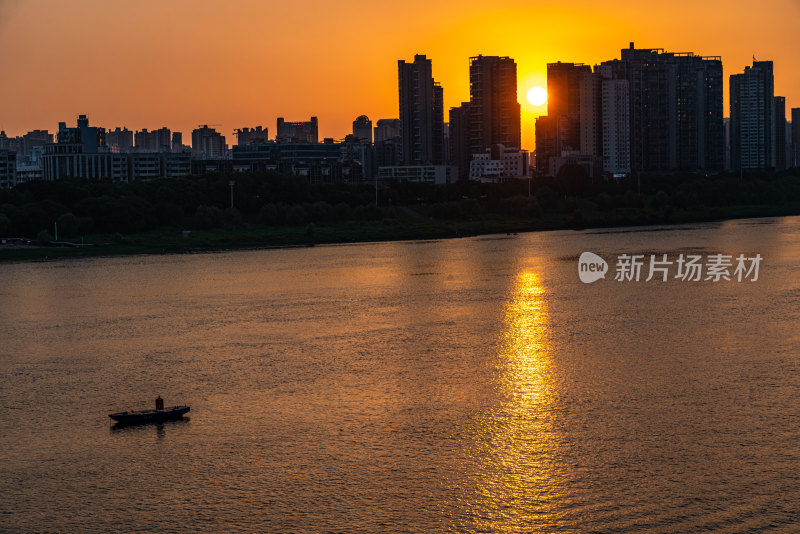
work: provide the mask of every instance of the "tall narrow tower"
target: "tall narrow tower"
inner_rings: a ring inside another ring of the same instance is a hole
[[[415,55],[414,63],[407,63],[403,60],[398,60],[399,114],[401,125],[402,149],[401,160],[404,165],[420,165],[441,164],[443,160],[444,125],[443,116],[443,88],[433,80],[431,61],[424,55]]]
[[[480,153],[495,144],[502,144],[508,147],[520,148],[520,105],[517,100],[517,79],[516,64],[511,57],[480,56],[470,58],[470,149],[472,154]]]

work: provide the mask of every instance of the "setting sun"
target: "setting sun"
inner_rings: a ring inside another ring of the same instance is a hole
[[[527,99],[530,104],[534,106],[541,106],[545,104],[547,100],[547,94],[546,89],[540,86],[535,86],[530,89],[527,93]]]

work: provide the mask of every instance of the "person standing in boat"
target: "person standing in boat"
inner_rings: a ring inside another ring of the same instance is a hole
[[[156,400],[156,410],[163,410],[164,408],[164,403],[163,399],[159,395]]]

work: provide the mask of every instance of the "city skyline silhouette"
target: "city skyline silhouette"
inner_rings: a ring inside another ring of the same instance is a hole
[[[396,60],[423,53],[432,60],[434,76],[444,87],[444,110],[457,106],[469,97],[469,58],[481,54],[513,57],[518,66],[517,98],[521,106],[523,148],[533,149],[534,119],[546,113],[547,106],[532,106],[524,96],[531,87],[546,86],[546,64],[558,61],[594,64],[615,57],[632,40],[641,48],[661,48],[722,57],[725,78],[749,65],[752,57],[775,62],[775,93],[785,95],[787,110],[800,105],[800,77],[787,34],[800,7],[796,1],[775,2],[761,17],[743,2],[696,5],[683,2],[662,7],[642,7],[621,1],[600,7],[580,2],[568,9],[546,4],[513,3],[501,9],[469,3],[428,6],[412,2],[396,15],[387,7],[350,2],[334,8],[311,1],[290,7],[238,1],[222,12],[209,4],[172,3],[166,6],[144,1],[133,9],[90,2],[70,6],[49,2],[7,2],[0,3],[1,46],[10,52],[5,75],[0,82],[0,101],[13,102],[0,117],[0,126],[10,137],[37,128],[54,130],[57,123],[85,112],[104,127],[126,126],[133,130],[166,126],[185,135],[200,124],[218,124],[218,130],[228,135],[236,128],[260,125],[273,126],[278,116],[293,122],[319,116],[320,137],[343,138],[355,117],[364,114],[373,120],[398,117]],[[725,115],[729,104],[725,82]],[[302,16],[312,8],[316,17]],[[759,24],[768,13],[770,23]]]

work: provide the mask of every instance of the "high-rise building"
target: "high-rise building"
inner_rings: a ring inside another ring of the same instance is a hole
[[[443,116],[443,88],[435,82],[432,73],[432,62],[423,55],[415,55],[414,63],[407,63],[403,60],[398,60],[399,109],[402,144],[401,160],[404,165],[437,165],[443,162],[444,123]]]
[[[449,144],[450,164],[456,166],[459,180],[464,180],[469,179],[470,169],[470,163],[473,153],[471,149],[470,136],[470,102],[462,102],[460,106],[451,108],[449,112],[449,136],[448,140]]]
[[[388,139],[401,137],[401,127],[399,119],[379,119],[374,129],[374,139],[375,143],[383,141]]]
[[[83,153],[96,153],[105,150],[105,129],[97,127],[89,127],[89,121],[86,115],[79,115],[76,128],[67,127],[65,122],[59,122],[59,130],[57,136],[57,143],[61,145],[80,145],[81,149]]]
[[[237,137],[237,146],[242,146],[262,144],[268,142],[268,128],[262,128],[262,126],[258,126],[252,129],[247,127],[235,130],[235,134]]]
[[[309,121],[293,122],[286,122],[283,117],[278,117],[277,122],[276,138],[275,141],[279,143],[318,143],[318,122],[317,117],[312,116]]]
[[[134,141],[136,152],[162,152],[171,150],[171,132],[167,127],[163,127],[157,130],[151,131],[143,129],[134,133]]]
[[[604,172],[616,174],[637,171],[660,172],[674,170],[722,169],[724,165],[724,133],[722,113],[722,64],[719,57],[703,57],[688,53],[670,53],[660,49],[636,49],[631,42],[630,47],[621,51],[621,59],[610,60],[594,67],[594,73],[587,65],[561,62],[548,64],[548,115],[536,121],[536,161],[538,172],[552,172],[551,160],[568,161],[577,158],[584,162],[594,161],[594,168],[602,166]]]
[[[51,181],[66,178],[97,179],[109,178],[119,180],[127,180],[127,167],[119,164],[127,157],[124,155],[111,153],[105,143],[105,129],[97,127],[90,127],[88,118],[84,115],[79,115],[76,127],[67,127],[65,122],[60,122],[56,143],[45,145],[45,151],[41,158],[42,178],[47,181]],[[119,169],[123,169],[124,174],[120,174]]]
[[[402,148],[401,128],[399,119],[379,119],[374,128],[374,135],[375,163],[376,167],[387,166],[396,166],[400,164],[400,155]]]
[[[402,148],[401,128],[399,119],[379,119],[374,128],[374,141],[375,163],[375,167],[388,166],[395,166],[400,164],[400,155]]]
[[[10,145],[10,139],[7,135],[5,131],[0,131],[0,150],[11,150]]]
[[[603,172],[613,174],[626,174],[631,172],[630,151],[630,141],[629,84],[627,80],[614,80],[608,79],[601,82],[602,91],[601,100],[601,115]]]
[[[509,148],[513,147],[519,149],[521,144],[520,124],[520,105],[517,101],[517,79],[516,64],[511,57],[487,56],[470,57],[469,71],[470,75],[470,103],[469,107],[470,127],[470,153],[483,155],[486,149],[496,144],[501,144]]]
[[[20,151],[20,139],[17,137],[8,137],[4,131],[0,131],[0,150],[6,150],[16,153]]]
[[[445,139],[444,112],[444,108],[443,87],[438,83],[434,83],[433,92],[433,108],[431,129],[432,135],[432,153],[431,162],[434,164],[440,164],[445,163],[445,151],[444,147]]]
[[[35,160],[25,167],[28,174],[47,181],[53,181],[67,178],[92,179],[109,179],[121,181],[152,179],[164,176],[176,177],[188,174],[190,170],[190,154],[173,154],[166,150],[144,150],[127,152],[118,152],[119,146],[107,146],[104,128],[89,127],[87,117],[81,114],[76,128],[68,128],[65,123],[59,123],[59,131],[56,143],[45,145],[40,167],[36,169]],[[117,128],[114,132],[110,132],[112,140],[123,131],[128,139],[131,132]],[[158,139],[167,134],[158,130],[146,133]],[[40,152],[43,148],[35,147],[34,152]],[[148,136],[142,143],[151,141]]]
[[[154,139],[155,151],[160,152],[167,152],[171,151],[172,139],[172,135],[170,129],[165,127],[159,129],[152,132],[152,135]]]
[[[29,158],[34,147],[43,146],[47,144],[53,143],[53,135],[46,130],[33,130],[28,132],[20,138],[20,152],[24,158]]]
[[[537,174],[547,174],[550,166],[550,160],[561,155],[557,149],[558,127],[558,121],[556,117],[548,115],[538,116],[535,122],[535,138],[536,142],[535,157],[535,166]]]
[[[564,157],[581,155],[595,163],[589,167],[594,169],[600,166],[602,150],[602,75],[593,73],[589,65],[557,62],[548,64],[548,115],[537,118],[536,125],[536,160],[537,172],[552,172],[552,161],[568,161]]]
[[[602,79],[599,74],[594,74],[589,66],[582,64],[557,62],[548,64],[548,114],[536,120],[536,165],[539,172],[550,172],[552,160],[580,154],[596,160],[594,167],[598,167],[602,150],[601,83]]]
[[[723,119],[724,137],[724,168],[726,171],[730,171],[732,167],[731,166],[730,141],[730,117],[726,117]]]
[[[182,137],[182,132],[172,132],[172,151],[177,153],[183,151]]]
[[[17,185],[16,172],[17,153],[6,149],[0,149],[0,188],[12,188]]]
[[[636,49],[631,42],[630,47],[621,51],[621,59],[604,62],[611,70],[611,79],[623,79],[629,81],[631,166],[633,171],[655,171],[709,169],[722,169],[724,165],[724,136],[722,110],[722,62],[719,56],[698,56],[692,53],[672,53],[659,49]]]
[[[731,159],[731,167],[736,170],[741,169],[760,169],[772,167],[774,162],[774,128],[773,124],[774,86],[773,65],[772,61],[754,61],[752,67],[746,66],[743,73],[730,76]]]
[[[145,128],[135,132],[134,137],[134,145],[136,150],[142,152],[149,152],[154,151],[151,146],[152,144],[150,132]]]
[[[774,142],[772,150],[772,166],[777,170],[785,170],[787,165],[786,156],[786,126],[785,97],[781,96],[775,96],[773,100],[772,115],[773,129],[774,133],[773,136]]]
[[[202,159],[213,159],[222,158],[226,155],[227,147],[224,136],[217,132],[214,128],[209,128],[206,124],[192,131],[192,157]]]
[[[581,92],[591,91],[592,85],[586,79],[591,79],[592,73],[591,68],[587,65],[581,64],[556,62],[547,65],[547,74],[548,114],[555,122],[555,139],[550,143],[556,152],[547,156],[561,156],[562,152],[579,152],[582,144],[588,144],[581,142],[581,104],[585,102],[594,102],[590,95],[581,96]],[[591,113],[584,110],[582,115],[586,116]]]
[[[106,132],[106,144],[114,153],[126,153],[132,151],[134,140],[134,133],[125,127],[124,128],[116,127],[114,131],[110,130]]]
[[[372,128],[372,121],[365,115],[361,115],[353,121],[353,136],[361,142],[367,144],[372,144],[373,129]]]
[[[791,132],[792,130],[791,139],[791,167],[800,167],[800,108],[792,108],[791,113]]]

